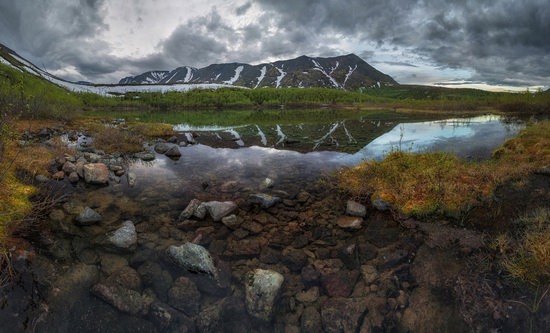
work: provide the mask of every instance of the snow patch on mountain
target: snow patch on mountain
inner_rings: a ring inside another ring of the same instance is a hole
[[[340,86],[338,82],[328,73],[325,70],[318,62],[313,59],[311,59],[315,66],[313,69],[319,71],[327,77],[335,88],[340,88]],[[339,64],[337,63],[336,67],[333,69],[332,69],[331,73],[337,68]]]
[[[276,83],[276,88],[279,88],[281,83],[281,82],[286,75],[287,73],[283,71],[283,69],[275,66],[275,67],[279,72],[280,74],[281,75],[277,76]]]
[[[267,72],[267,67],[265,66],[264,65],[260,71],[260,76],[256,79],[258,80],[256,86],[253,88],[257,88],[263,80],[264,79]]]
[[[187,69],[186,77],[185,75],[184,82],[186,83],[190,82],[193,77],[193,72],[192,68],[188,67],[184,67]]]
[[[348,68],[349,68],[348,74],[347,72],[346,76],[343,84],[344,88],[348,80],[353,73],[357,68],[357,65],[355,65],[353,69],[350,65]]]
[[[235,74],[230,80],[224,81],[224,83],[232,85],[233,84],[239,79],[240,75],[244,68],[244,66],[240,66],[235,69]]]

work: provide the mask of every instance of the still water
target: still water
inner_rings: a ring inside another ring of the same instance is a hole
[[[303,124],[282,126],[266,126],[250,125],[231,127],[208,126],[200,127],[183,124],[173,127],[185,137],[196,136],[198,141],[204,140],[205,144],[191,145],[180,149],[182,157],[175,161],[159,155],[156,160],[150,163],[136,163],[132,168],[140,179],[153,179],[155,174],[161,174],[166,181],[194,180],[197,185],[206,181],[225,179],[237,180],[242,184],[257,184],[267,177],[281,183],[309,182],[317,178],[321,172],[333,170],[337,167],[355,165],[366,159],[381,159],[391,151],[399,150],[409,152],[442,151],[451,152],[463,158],[478,160],[489,158],[492,150],[509,138],[514,136],[523,125],[495,115],[486,115],[470,118],[455,118],[443,120],[401,123],[386,121],[364,121],[360,119],[341,121],[328,124],[312,125]]]

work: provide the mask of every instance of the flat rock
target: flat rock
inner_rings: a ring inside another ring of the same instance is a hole
[[[267,209],[282,201],[282,199],[278,197],[269,195],[267,194],[251,194],[249,197],[248,202],[253,203],[260,204],[262,208]]]
[[[147,307],[146,298],[142,298],[141,294],[133,290],[127,289],[120,286],[108,286],[98,283],[93,286],[90,290],[92,294],[97,296],[106,302],[110,304],[120,311],[133,315],[139,314],[145,311]]]
[[[192,199],[187,206],[178,217],[178,221],[183,221],[187,219],[192,216],[201,203],[201,201],[196,199]]]
[[[217,201],[212,201],[205,203],[206,209],[214,221],[221,221],[222,218],[230,214],[237,209],[237,206],[234,202],[230,201],[221,202]]]

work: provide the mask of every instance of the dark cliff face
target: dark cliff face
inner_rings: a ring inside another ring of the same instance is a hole
[[[332,88],[346,90],[355,90],[365,87],[395,85],[399,84],[393,78],[379,71],[354,54],[327,58],[314,58],[303,56],[293,59],[255,65],[238,63],[214,64],[200,69],[183,66],[170,71],[151,71],[132,77],[127,77],[119,81],[120,84],[160,84],[183,83],[212,83],[225,84],[255,88],[270,87],[274,88],[291,87],[315,87]]]

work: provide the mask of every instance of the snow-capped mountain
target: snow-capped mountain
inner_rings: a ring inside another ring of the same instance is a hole
[[[118,85],[98,85],[88,82],[72,82],[61,79],[36,66],[6,46],[0,44],[0,63],[31,74],[74,92],[85,92],[98,94],[106,96],[116,96],[131,92],[153,92],[186,91],[193,89],[214,89],[230,87],[241,88],[253,88],[272,87],[276,88],[289,87],[321,87],[353,90],[365,87],[377,87],[398,84],[391,77],[378,71],[360,58],[353,54],[330,58],[314,58],[303,56],[294,59],[257,65],[253,65],[238,63],[214,64],[200,69],[184,66],[171,71],[151,71],[132,77],[121,79]]]
[[[294,59],[256,65],[252,65],[240,63],[215,64],[199,69],[185,66],[177,68],[171,71],[150,71],[136,76],[123,78],[118,84],[162,84],[185,83],[210,83],[234,85],[251,88],[271,87],[275,88],[286,87],[317,87],[334,88],[346,90],[354,90],[364,87],[394,85],[398,84],[393,78],[377,70],[356,55],[350,53],[349,55],[327,58],[314,58],[306,56],[302,56]]]

